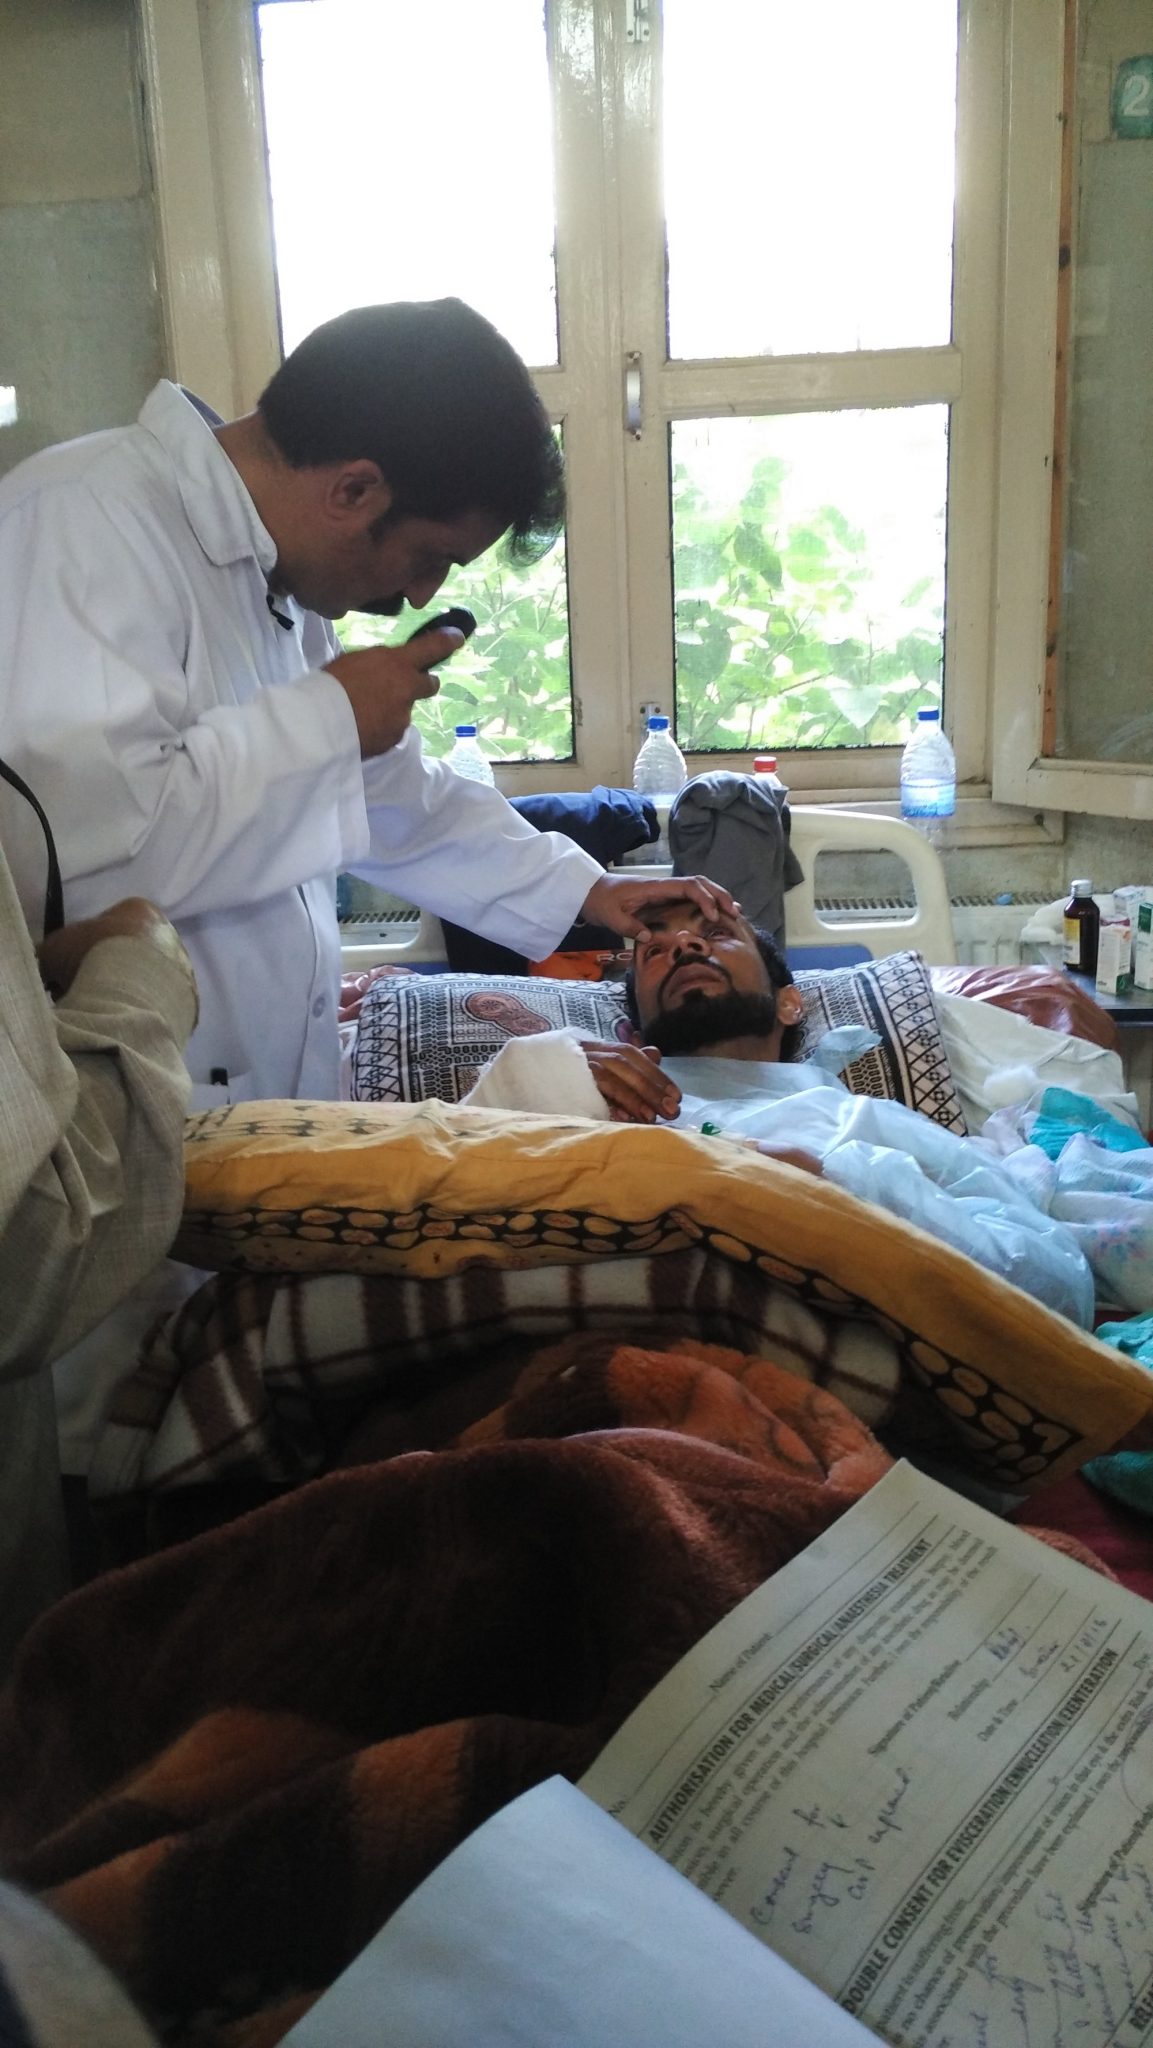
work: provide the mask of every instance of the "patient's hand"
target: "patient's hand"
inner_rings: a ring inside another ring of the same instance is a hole
[[[612,1120],[648,1123],[677,1116],[682,1092],[660,1069],[660,1053],[654,1048],[621,1043],[582,1039],[580,1043],[598,1090],[609,1106]]]
[[[821,1161],[814,1155],[803,1149],[781,1145],[767,1141],[759,1141],[756,1148],[763,1156],[781,1161],[818,1177],[823,1177],[823,1167]]]

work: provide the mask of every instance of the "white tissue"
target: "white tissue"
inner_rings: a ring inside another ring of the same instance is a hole
[[[1024,1064],[996,1069],[985,1078],[984,1092],[988,1103],[997,1108],[1026,1101],[1044,1085],[1035,1068]]]

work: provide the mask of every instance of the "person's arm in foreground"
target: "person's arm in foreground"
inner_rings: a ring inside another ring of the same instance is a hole
[[[0,1377],[16,1378],[40,1369],[99,1320],[165,1254],[178,1224],[183,1198],[183,1127],[189,1085],[180,1053],[197,1017],[195,986],[185,952],[169,923],[141,899],[123,903],[84,924],[65,927],[45,943],[38,964],[4,860],[0,856],[0,939],[4,964],[0,1023]],[[54,1005],[40,978],[57,992]]]

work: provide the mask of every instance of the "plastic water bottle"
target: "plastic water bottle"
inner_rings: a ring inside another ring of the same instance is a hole
[[[782,789],[786,787],[777,771],[778,765],[777,756],[769,754],[761,754],[754,757],[753,771],[754,779],[768,788]]]
[[[956,765],[953,749],[941,727],[939,709],[918,711],[916,729],[903,749],[900,771],[901,813],[903,818],[918,827],[931,842],[936,840],[941,822],[954,814],[956,798]]]
[[[477,726],[473,724],[462,724],[455,727],[456,740],[445,758],[448,765],[457,773],[468,779],[491,785],[496,784],[492,767],[477,740]]]
[[[657,863],[670,861],[671,855],[668,834],[668,811],[680,789],[688,779],[686,763],[670,732],[668,717],[660,714],[648,717],[646,736],[635,758],[633,773],[633,786],[638,793],[649,798],[660,807],[658,818],[660,828],[657,840],[649,857]]]
[[[670,803],[688,778],[686,763],[669,730],[670,721],[667,716],[657,715],[648,717],[646,736],[636,756],[633,773],[633,786],[636,791],[657,801]]]

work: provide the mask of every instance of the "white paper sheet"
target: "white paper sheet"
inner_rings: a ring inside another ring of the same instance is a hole
[[[530,1791],[486,1823],[425,1881],[317,2005],[286,2037],[285,2048],[768,2048],[868,2048],[870,2036],[570,1785],[557,1777]]]
[[[590,1795],[880,2035],[929,2048],[1132,2048],[1153,2038],[1153,1634],[1150,1605],[901,1465],[816,1543],[733,1612],[648,1697],[581,1782]]]

